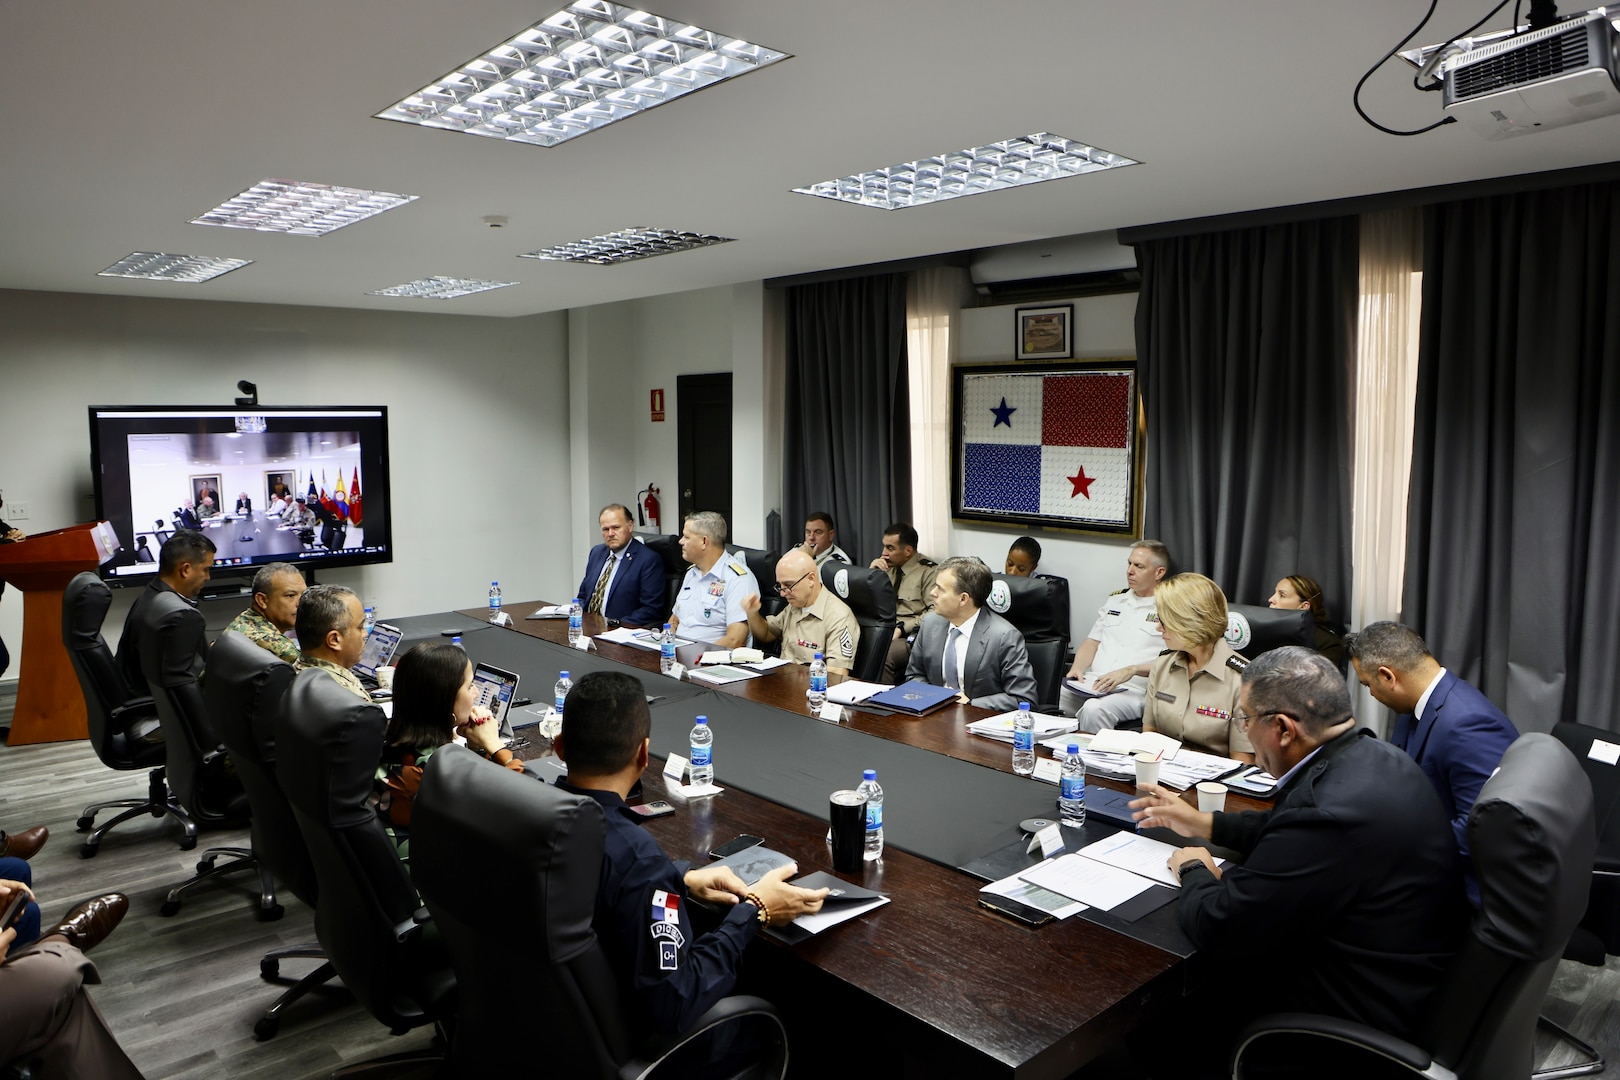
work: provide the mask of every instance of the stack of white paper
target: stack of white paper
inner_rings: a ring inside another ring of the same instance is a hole
[[[972,722],[967,726],[970,733],[1009,743],[1013,741],[1013,722],[1019,714],[1017,710]],[[1039,738],[1075,731],[1078,726],[1077,718],[1036,713],[1032,713],[1034,735]]]

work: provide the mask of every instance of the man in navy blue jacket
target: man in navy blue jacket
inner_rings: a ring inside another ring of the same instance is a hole
[[[1391,621],[1374,622],[1345,640],[1357,676],[1375,699],[1400,714],[1389,739],[1416,760],[1436,790],[1447,813],[1464,864],[1465,882],[1470,901],[1478,907],[1479,895],[1467,848],[1467,819],[1481,787],[1496,769],[1505,751],[1519,735],[1515,725],[1479,691],[1440,665],[1416,631]]]
[[[584,603],[586,612],[638,626],[653,626],[662,623],[666,611],[667,589],[662,559],[633,536],[632,517],[628,507],[613,503],[599,513],[599,522],[603,543],[592,547],[576,596]]]

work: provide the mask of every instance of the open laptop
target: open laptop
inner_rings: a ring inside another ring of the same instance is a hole
[[[379,622],[374,625],[364,647],[361,657],[351,670],[369,690],[377,688],[376,673],[377,668],[389,665],[398,649],[404,633],[396,626]]]
[[[509,714],[511,703],[515,697],[519,681],[519,675],[480,661],[474,666],[473,681],[476,703],[487,708],[490,712],[503,742],[509,744],[516,741]]]

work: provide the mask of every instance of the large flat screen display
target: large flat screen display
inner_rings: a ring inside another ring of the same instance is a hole
[[[345,566],[392,561],[386,407],[282,407],[92,406],[89,415],[97,517],[110,522],[124,548],[101,569],[111,583],[143,583],[155,573],[161,544],[178,528],[198,528],[216,544],[216,568],[227,570],[284,561],[306,567]]]

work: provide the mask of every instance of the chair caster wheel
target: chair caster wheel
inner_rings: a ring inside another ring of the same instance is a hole
[[[260,969],[262,978],[268,980],[274,980],[279,974],[279,962],[276,958],[270,957],[261,958]]]
[[[196,865],[196,873],[203,874],[212,869],[213,863],[213,859],[205,859],[199,861]]]
[[[89,816],[81,816],[76,821],[76,827],[78,831],[87,832],[93,828],[94,822],[94,815]]]
[[[270,922],[280,920],[284,913],[284,908],[281,904],[276,904],[268,908],[261,907],[256,910],[255,914],[258,921],[263,922]]]
[[[100,847],[87,843],[81,846],[80,852],[81,858],[86,859],[94,858],[98,853]]]
[[[197,838],[193,836],[189,836],[183,838],[179,843],[180,849],[184,851],[194,849],[197,844]]]
[[[270,1018],[262,1018],[254,1024],[254,1036],[256,1041],[267,1041],[275,1037],[279,1029],[279,1020]]]
[[[181,905],[180,901],[176,900],[166,900],[160,907],[159,914],[164,917],[171,917],[179,912]]]

